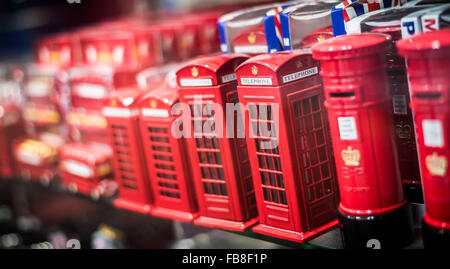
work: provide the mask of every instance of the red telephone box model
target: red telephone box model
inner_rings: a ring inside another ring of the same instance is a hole
[[[392,111],[391,100],[387,83],[385,54],[389,48],[391,41],[389,36],[381,34],[365,33],[366,34],[341,36],[319,43],[312,48],[314,58],[321,61],[321,74],[323,79],[326,99],[325,105],[328,111],[339,183],[341,203],[338,209],[346,248],[366,248],[369,240],[374,239],[379,240],[382,248],[400,248],[411,242],[413,238],[411,211],[403,193],[394,139],[394,133],[391,115]]]
[[[448,162],[450,155],[449,133],[450,111],[449,107],[450,101],[450,30],[443,30],[419,35],[397,42],[398,53],[407,59],[410,90],[412,99],[411,106],[414,114],[421,169],[426,211],[424,219],[423,232],[425,247],[436,248],[448,248],[450,240],[450,175],[448,169]]]
[[[136,89],[117,90],[111,94],[107,103],[102,112],[106,118],[108,123],[108,133],[110,144],[113,148],[115,175],[119,190],[119,197],[114,203],[117,207],[141,213],[149,213],[152,200],[150,186],[147,173],[145,166],[144,151],[140,135],[138,122],[139,114],[136,104],[143,92]]]
[[[153,90],[143,96],[139,102],[140,115],[139,119],[140,129],[146,158],[147,170],[153,192],[153,206],[151,214],[156,216],[163,217],[186,222],[190,222],[197,216],[197,207],[194,186],[190,174],[189,161],[184,139],[178,139],[171,135],[171,127],[177,117],[172,115],[172,106],[177,103],[179,99],[176,82],[174,77],[172,85],[165,81]]]
[[[94,143],[88,144],[73,143],[65,145],[59,152],[60,162],[59,165],[63,182],[71,191],[80,193],[86,195],[90,195],[97,200],[103,194],[99,188],[101,183],[105,183],[112,174],[112,152],[110,147],[106,145]],[[109,179],[109,184],[113,184],[112,179]]]
[[[190,138],[186,138],[192,170],[193,177],[196,187],[197,200],[199,205],[199,217],[194,220],[194,224],[238,231],[244,231],[257,222],[257,212],[251,175],[251,170],[244,138],[228,138],[223,134],[227,131],[224,125],[221,133],[218,126],[221,120],[226,126],[225,113],[221,114],[213,111],[214,102],[225,110],[226,103],[238,103],[234,69],[247,58],[247,57],[226,55],[199,58],[187,64],[177,72],[177,81],[180,87],[179,89],[180,101],[190,107],[192,118]],[[199,130],[203,123],[216,126]]]
[[[260,220],[260,224],[254,227],[252,231],[302,243],[337,226],[337,209],[338,197],[336,187],[336,175],[326,112],[323,106],[323,93],[322,84],[318,71],[318,63],[312,60],[311,53],[305,51],[265,54],[251,58],[237,68],[239,100],[246,106],[245,122],[249,122],[247,142],[252,169]],[[263,146],[263,142],[269,143],[270,146]],[[267,117],[261,114],[267,112]]]

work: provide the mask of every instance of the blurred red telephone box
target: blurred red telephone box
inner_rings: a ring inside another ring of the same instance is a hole
[[[119,197],[114,203],[117,207],[145,214],[150,213],[152,201],[151,189],[147,173],[143,146],[140,134],[138,121],[139,117],[139,111],[136,104],[143,93],[144,92],[136,88],[129,88],[116,91],[110,94],[109,98],[102,111],[108,122],[108,135],[110,144],[113,149],[113,156],[115,172],[115,178],[118,184]]]
[[[190,163],[186,146],[186,142],[183,138],[178,139],[172,135],[172,126],[178,117],[172,114],[172,109],[179,101],[178,92],[175,75],[170,74],[141,98],[138,105],[140,113],[139,122],[146,160],[147,171],[150,181],[153,194],[153,207],[151,214],[156,216],[163,217],[186,222],[192,222],[197,215],[197,205],[194,186],[191,176],[190,169]]]

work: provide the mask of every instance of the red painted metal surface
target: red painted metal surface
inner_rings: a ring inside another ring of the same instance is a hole
[[[402,190],[398,163],[394,139],[394,133],[391,116],[392,108],[385,69],[386,65],[384,56],[390,45],[391,41],[387,35],[366,33],[359,35],[350,35],[327,40],[313,47],[313,57],[321,61],[326,101],[325,105],[328,109],[341,196],[340,211],[345,214],[352,216],[373,216],[389,212],[404,205],[406,201]]]
[[[189,107],[187,113],[192,116],[185,115],[190,125],[189,135],[186,139],[199,208],[199,217],[194,220],[194,224],[238,231],[244,231],[257,222],[257,212],[250,167],[246,146],[244,138],[227,138],[225,125],[227,121],[225,113],[219,113],[214,107],[214,103],[225,110],[226,103],[238,103],[234,69],[247,58],[246,57],[229,55],[221,55],[199,58],[187,64],[177,72],[177,79],[179,86],[180,101]],[[205,123],[212,128],[200,128]],[[224,123],[223,128],[219,127],[220,121]]]
[[[266,37],[264,27],[263,25],[254,26],[246,28],[234,36],[232,41],[233,47],[233,51],[237,53],[244,53],[250,56],[254,56],[263,53],[267,53],[268,49],[266,41]]]
[[[411,107],[414,113],[416,128],[417,141],[419,149],[419,157],[421,169],[425,203],[426,208],[425,223],[438,229],[450,230],[450,188],[448,166],[448,161],[450,154],[449,136],[450,132],[449,124],[450,112],[449,108],[450,102],[450,74],[449,70],[450,58],[450,30],[441,30],[412,37],[398,42],[397,46],[399,54],[406,57],[409,82],[412,100]]]
[[[119,190],[119,197],[114,203],[117,207],[141,213],[149,213],[151,209],[152,197],[150,184],[147,173],[144,152],[138,124],[139,113],[136,104],[143,92],[135,88],[117,90],[111,94],[102,111],[108,122],[108,133],[110,144],[113,149],[115,176]]]
[[[300,42],[300,48],[309,48],[313,46],[313,45],[334,37],[332,27],[326,27],[321,29],[320,29],[313,32],[301,38]]]
[[[260,55],[250,59],[238,67],[237,72],[239,100],[245,107],[245,122],[248,122],[247,143],[252,168],[254,184],[260,219],[260,224],[254,227],[253,231],[272,236],[303,243],[337,226],[337,210],[338,196],[336,184],[336,175],[326,110],[323,105],[324,98],[321,78],[318,73],[319,69],[317,62],[313,60],[310,53],[305,51],[297,51]]]
[[[172,126],[179,117],[172,115],[172,110],[175,104],[179,103],[178,91],[175,76],[171,76],[174,78],[170,81],[162,80],[160,84],[155,86],[139,100],[139,122],[142,141],[146,159],[146,166],[153,193],[153,205],[151,215],[187,222],[192,222],[197,215],[198,209],[196,199],[194,185],[190,171],[190,163],[185,140],[181,138],[179,139],[172,135]]]

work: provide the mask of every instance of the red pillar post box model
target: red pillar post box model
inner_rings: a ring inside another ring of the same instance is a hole
[[[197,215],[197,206],[194,187],[190,172],[189,159],[185,140],[181,138],[177,139],[172,134],[171,128],[178,117],[172,114],[172,109],[179,101],[178,92],[175,75],[174,73],[170,82],[162,78],[162,82],[141,98],[138,105],[140,111],[139,122],[144,151],[145,153],[147,170],[153,193],[153,207],[151,213],[152,215],[186,222],[191,222]]]
[[[392,114],[395,133],[395,139],[397,148],[401,177],[405,194],[410,202],[423,203],[420,172],[414,128],[414,122],[411,109],[409,107],[410,97],[407,79],[405,61],[397,53],[395,43],[401,39],[401,18],[420,9],[419,7],[411,7],[409,8],[399,8],[389,9],[383,12],[377,13],[363,20],[360,24],[361,32],[370,32],[387,34],[391,36],[392,46],[390,50],[386,52],[386,61],[387,65],[388,81],[390,89],[390,94],[392,98],[393,114]]]
[[[260,224],[252,229],[256,232],[302,243],[337,226],[337,208],[338,200],[335,171],[327,115],[323,105],[324,98],[318,63],[313,60],[310,52],[302,51],[300,52],[282,52],[257,56],[250,59],[238,67],[237,71],[239,99],[246,109],[245,120],[249,126],[247,142],[252,169],[260,220]]]
[[[411,106],[414,113],[423,187],[424,191],[425,209],[423,232],[425,247],[435,248],[448,248],[450,241],[450,177],[448,169],[448,162],[450,154],[449,136],[450,132],[449,124],[450,120],[450,68],[450,30],[444,30],[419,35],[398,42],[397,46],[399,54],[406,57],[407,61],[410,89],[412,100]]]
[[[387,35],[366,33],[358,35],[351,35],[334,38],[315,45],[312,49],[314,58],[321,61],[321,74],[323,78],[326,100],[325,105],[328,111],[339,183],[341,203],[338,209],[346,248],[366,248],[369,240],[378,240],[381,244],[381,248],[396,248],[404,246],[412,241],[413,237],[411,212],[403,193],[396,153],[391,115],[392,111],[386,72],[385,54],[391,42]]]
[[[189,118],[191,123],[190,130],[187,137],[189,156],[191,163],[193,177],[196,187],[197,200],[199,204],[199,217],[194,220],[194,224],[238,231],[244,231],[257,222],[257,212],[251,175],[251,170],[244,138],[223,135],[229,131],[224,125],[235,116],[225,118],[226,103],[238,103],[234,69],[247,58],[240,56],[221,55],[199,58],[187,64],[177,72],[177,79],[179,86],[180,101],[190,107],[189,113],[183,110],[183,114],[190,113],[192,117],[182,116]],[[223,110],[221,114],[219,108]]]
[[[144,151],[140,135],[138,122],[139,114],[136,104],[143,91],[135,89],[125,89],[112,92],[102,111],[108,122],[108,133],[110,144],[113,148],[115,175],[119,190],[119,197],[114,203],[117,207],[146,214],[150,212],[152,200],[149,180],[145,166]]]

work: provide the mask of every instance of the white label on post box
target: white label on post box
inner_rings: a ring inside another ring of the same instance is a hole
[[[286,83],[297,80],[314,75],[318,74],[318,67],[314,67],[309,69],[304,70],[294,73],[284,76],[283,77],[283,83]]]
[[[394,114],[399,115],[406,115],[407,113],[407,105],[406,96],[404,95],[394,95],[393,98],[393,104]]]
[[[355,118],[353,117],[338,117],[338,122],[340,135],[340,139],[343,140],[357,140],[358,138],[356,124]]]
[[[180,85],[184,87],[199,86],[212,86],[212,80],[210,79],[180,79]]]
[[[424,140],[425,145],[429,147],[437,147],[442,148],[444,145],[444,141],[442,124],[440,120],[422,120],[422,125]]]
[[[243,77],[242,79],[241,77],[241,84],[244,85],[272,85],[272,79],[270,78],[247,78]]]

